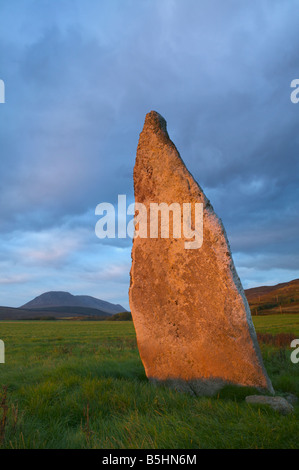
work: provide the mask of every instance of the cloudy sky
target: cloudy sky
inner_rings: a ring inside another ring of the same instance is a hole
[[[290,82],[299,76],[299,10],[297,0],[59,0],[0,0],[0,77],[6,85],[6,103],[0,105],[0,305],[18,306],[47,290],[65,290],[77,294],[86,294],[128,306],[128,297],[131,239],[102,241],[95,236],[95,206],[101,202],[116,202],[118,194],[126,194],[129,202],[133,200],[132,174],[138,139],[147,112],[154,109],[166,117],[169,132],[188,168],[203,188],[226,227],[237,268],[245,288],[299,278],[299,131],[299,106],[290,101]]]

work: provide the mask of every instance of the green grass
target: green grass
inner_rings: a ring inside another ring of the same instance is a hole
[[[227,387],[215,398],[198,398],[161,387],[155,387],[148,383],[139,356],[132,322],[0,322],[0,338],[4,340],[6,347],[6,364],[0,364],[0,387],[8,386],[8,420],[2,442],[2,448],[169,448],[297,448],[299,431],[298,423],[299,409],[297,405],[293,415],[283,416],[266,407],[253,407],[244,403],[244,398],[249,391],[236,387]],[[299,394],[299,364],[291,364],[290,351],[262,345],[262,351],[267,368],[277,392],[282,395],[287,392]],[[264,332],[298,332],[299,318],[295,315],[278,316],[254,317],[257,330]]]
[[[269,333],[273,334],[282,333],[294,333],[299,339],[299,315],[295,314],[275,314],[277,315],[252,316],[253,320],[256,330],[263,333]]]

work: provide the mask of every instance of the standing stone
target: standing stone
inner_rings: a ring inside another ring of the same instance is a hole
[[[136,330],[139,351],[148,378],[155,383],[164,383],[177,389],[200,395],[211,395],[228,383],[267,389],[273,394],[273,389],[264,367],[248,305],[241,283],[235,269],[225,229],[202,190],[185,166],[175,146],[169,138],[166,127],[166,121],[156,112],[147,113],[143,130],[140,135],[134,172],[135,202],[144,204],[149,212],[150,203],[203,203],[203,245],[197,249],[185,249],[186,238],[161,238],[160,231],[157,238],[135,238],[133,242],[132,255],[131,282],[129,293],[131,311]]]

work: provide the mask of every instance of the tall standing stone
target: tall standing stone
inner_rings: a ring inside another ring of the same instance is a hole
[[[130,305],[137,336],[139,350],[147,376],[151,381],[169,384],[177,389],[198,394],[213,394],[225,384],[236,384],[274,391],[264,367],[247,301],[233,262],[225,230],[207,198],[185,166],[175,146],[169,138],[164,118],[152,110],[146,117],[144,127],[140,135],[134,172],[135,202],[144,203],[149,214],[150,203],[203,203],[203,243],[200,249],[185,249],[185,238],[161,238],[161,234],[156,238],[135,238],[133,242],[132,255],[131,282],[129,293]]]

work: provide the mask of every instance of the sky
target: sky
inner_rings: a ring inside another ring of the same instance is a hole
[[[133,201],[133,170],[138,140],[147,111],[156,110],[166,118],[169,133],[189,170],[204,190],[225,226],[236,266],[244,288],[275,284],[299,277],[299,158],[299,105],[291,102],[291,81],[299,77],[299,8],[296,0],[75,0],[0,0],[0,77],[5,83],[5,104],[0,104],[0,305],[17,307],[46,291],[61,290],[94,296],[129,308],[128,295],[132,240],[99,240],[95,234],[95,207],[102,202],[116,203],[119,194],[126,194],[128,203]]]

